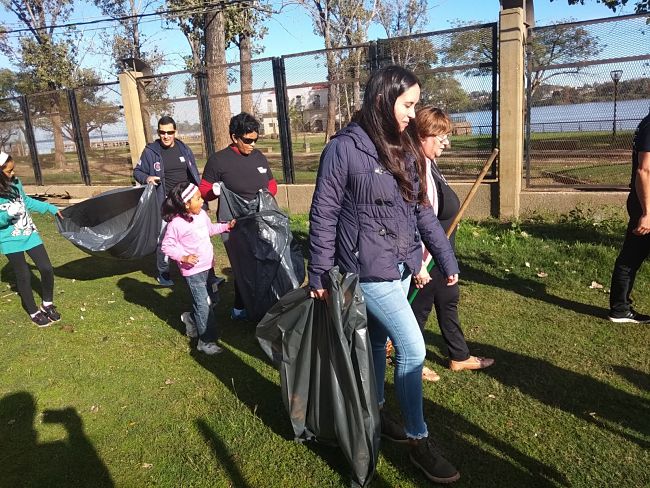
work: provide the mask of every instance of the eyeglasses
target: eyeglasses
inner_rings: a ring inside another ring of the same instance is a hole
[[[436,139],[442,144],[450,143],[449,142],[449,136],[446,134],[441,136],[439,135],[435,136]]]
[[[170,136],[175,134],[176,132],[176,130],[166,131],[162,130],[158,130],[158,134],[162,136],[163,135],[170,135]]]
[[[244,143],[245,144],[250,145],[255,143],[258,141],[258,137],[254,138],[238,137],[240,141]]]

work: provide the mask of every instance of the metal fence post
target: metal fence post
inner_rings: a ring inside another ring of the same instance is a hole
[[[195,74],[197,82],[197,92],[200,111],[200,118],[205,150],[208,158],[215,152],[212,128],[212,121],[210,115],[210,104],[207,86],[207,73],[204,71],[200,71]]]
[[[531,127],[532,89],[533,57],[530,48],[531,33],[529,33],[528,42],[526,46],[526,90],[525,95],[526,99],[525,108],[525,117],[524,121],[525,125],[524,151],[524,155],[526,178],[526,187],[531,188]]]
[[[491,123],[492,127],[491,140],[491,144],[492,148],[497,147],[498,143],[498,72],[498,27],[496,23],[492,25],[492,112]],[[497,163],[496,160],[491,170],[492,178],[496,178],[497,174]]]
[[[26,96],[23,95],[18,98],[20,107],[23,114],[25,129],[25,137],[30,153],[35,180],[37,185],[42,186],[43,184],[43,179],[36,143],[33,126],[31,120],[31,119],[28,101]]]
[[[80,167],[82,179],[85,185],[90,186],[91,184],[91,178],[81,130],[81,123],[77,103],[76,95],[74,89],[66,89],[67,94],[71,120],[75,145]]]
[[[283,164],[283,170],[284,182],[291,184],[295,183],[294,165],[291,140],[291,133],[288,102],[286,88],[286,73],[285,69],[284,58],[275,56],[272,60],[275,94],[280,142]]]

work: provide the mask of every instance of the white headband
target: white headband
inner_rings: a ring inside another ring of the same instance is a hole
[[[0,151],[0,167],[4,166],[8,160],[10,156],[6,153],[4,151]]]
[[[183,191],[181,196],[184,203],[187,203],[198,189],[198,188],[195,184],[191,183],[190,184],[184,191]]]

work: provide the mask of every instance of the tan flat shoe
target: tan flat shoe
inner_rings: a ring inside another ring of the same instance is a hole
[[[488,367],[494,364],[494,359],[472,356],[469,357],[469,358],[463,361],[458,361],[450,360],[450,364],[449,366],[452,371],[473,370],[483,369]]]
[[[425,366],[424,365],[422,372],[422,379],[423,381],[432,382],[436,382],[440,380],[440,376],[433,370]]]

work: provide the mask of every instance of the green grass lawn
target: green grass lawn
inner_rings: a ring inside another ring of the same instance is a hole
[[[131,262],[103,260],[87,256],[59,236],[49,218],[38,216],[37,221],[56,270],[56,301],[64,320],[47,329],[33,327],[10,288],[15,280],[4,256],[0,256],[0,486],[185,487],[349,487],[348,469],[338,449],[294,443],[290,423],[281,401],[278,372],[267,362],[256,341],[253,326],[229,320],[233,287],[226,283],[218,310],[226,352],[213,358],[197,354],[185,336],[178,316],[191,305],[186,286],[177,275],[174,289],[155,287],[153,259]],[[576,211],[561,220],[536,219],[515,225],[463,222],[456,239],[461,266],[461,321],[472,353],[496,358],[496,365],[483,372],[453,373],[446,369],[441,336],[433,318],[426,329],[427,363],[441,375],[440,382],[424,384],[424,407],[429,429],[462,473],[457,487],[650,487],[650,368],[647,325],[616,325],[606,321],[610,272],[625,228],[622,219],[597,220],[587,212]],[[430,485],[409,462],[405,448],[384,442],[373,487],[417,487]],[[638,276],[634,296],[637,308],[650,314],[650,268],[647,263]],[[215,240],[218,271],[231,278],[222,244]],[[304,244],[306,218],[294,217],[295,235]],[[392,385],[387,388],[389,406],[396,405]]]

